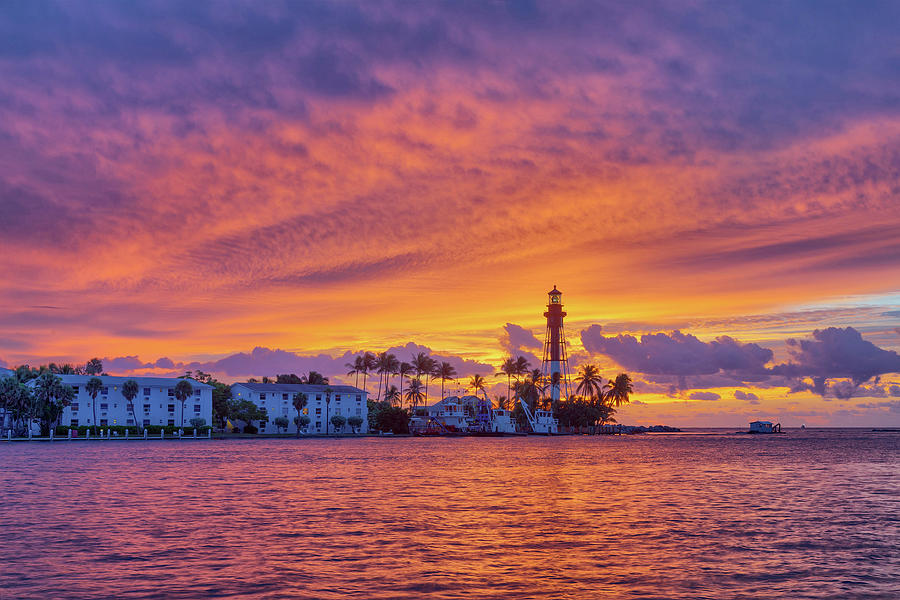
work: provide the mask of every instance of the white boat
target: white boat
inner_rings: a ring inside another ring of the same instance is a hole
[[[749,433],[754,434],[764,434],[781,433],[781,423],[774,424],[769,421],[755,421],[750,423],[750,428]]]
[[[558,433],[558,420],[554,418],[551,411],[539,410],[535,410],[533,414],[528,405],[528,403],[519,398],[519,402],[523,409],[532,429],[531,433],[539,435],[554,435]]]

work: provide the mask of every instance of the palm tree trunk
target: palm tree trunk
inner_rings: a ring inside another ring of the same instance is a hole
[[[403,381],[404,377],[401,373],[400,378],[400,407],[402,410],[403,406]]]

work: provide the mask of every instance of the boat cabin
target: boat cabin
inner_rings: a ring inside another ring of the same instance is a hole
[[[755,421],[750,423],[750,429],[749,433],[781,433],[781,423],[775,424],[769,421]]]

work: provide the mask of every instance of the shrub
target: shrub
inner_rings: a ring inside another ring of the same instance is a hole
[[[255,426],[249,424],[243,427],[243,433],[248,434],[257,434],[259,429]]]
[[[192,428],[202,429],[206,424],[205,418],[199,417],[193,417],[189,422]]]

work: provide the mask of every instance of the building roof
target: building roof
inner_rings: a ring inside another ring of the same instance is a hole
[[[548,295],[560,295],[563,293],[557,289],[555,285],[554,286],[552,291],[548,292]]]
[[[235,384],[231,387],[242,386],[252,391],[261,392],[291,392],[320,393],[329,388],[335,393],[345,393],[366,394],[367,392],[354,386],[344,385],[316,385],[306,384],[252,383],[240,382]]]
[[[96,377],[102,380],[105,385],[120,385],[129,380],[135,380],[140,386],[173,387],[182,379],[180,378],[153,377],[137,376],[128,377],[124,376],[114,376],[102,375],[98,376],[88,375],[58,375],[64,384],[74,385],[86,384],[91,378]],[[194,389],[212,389],[212,386],[197,381],[192,379],[188,379]]]

